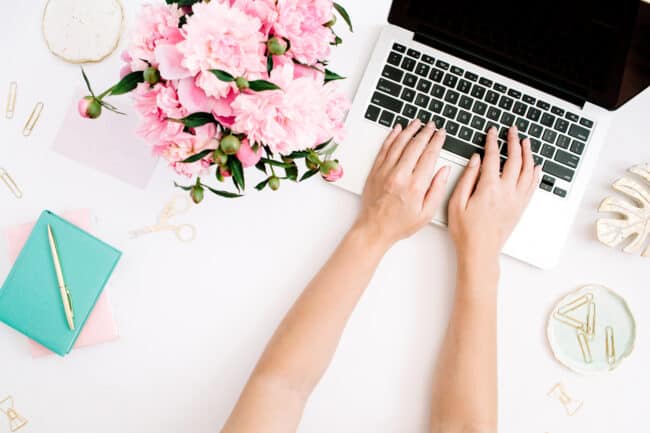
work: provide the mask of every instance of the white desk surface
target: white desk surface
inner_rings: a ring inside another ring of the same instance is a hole
[[[81,82],[79,69],[50,55],[41,39],[40,18],[45,0],[8,1],[0,34],[0,94],[4,97],[9,80],[19,80],[18,115],[12,122],[0,118],[0,161],[21,185],[26,197],[18,201],[0,186],[0,227],[35,219],[42,209],[92,208],[98,219],[98,235],[123,250],[124,256],[108,288],[121,336],[117,342],[75,351],[66,357],[31,358],[25,337],[0,325],[0,398],[13,394],[17,409],[30,420],[26,432],[187,433],[216,432],[223,423],[276,324],[352,222],[358,209],[358,198],[317,180],[299,187],[284,185],[278,193],[252,193],[244,199],[229,201],[212,197],[183,218],[199,226],[199,238],[192,244],[180,244],[169,232],[129,241],[127,231],[154,222],[164,202],[175,194],[168,169],[161,163],[146,190],[138,190],[51,152],[50,148],[72,93]],[[606,248],[595,240],[596,207],[610,191],[609,185],[631,165],[650,160],[650,141],[646,132],[650,109],[650,90],[621,109],[558,268],[546,273],[504,257],[499,298],[499,344],[500,432],[612,432],[640,433],[649,431],[650,358],[648,312],[650,305],[650,261]],[[300,428],[301,433],[426,432],[432,371],[451,307],[455,264],[448,232],[429,226],[412,238],[397,245],[384,259],[348,326],[332,365],[310,401]],[[549,353],[544,334],[547,313],[559,296],[585,283],[602,283],[622,293],[636,313],[638,336],[636,351],[614,374],[598,377],[579,377],[556,363]],[[352,37],[340,28],[345,41],[331,62],[335,70],[350,77],[347,86],[351,97],[391,1],[374,2],[346,1],[357,30]],[[571,394],[585,403],[576,417],[567,417],[559,403],[545,395],[558,380],[564,382]],[[99,88],[111,83],[118,72],[119,54],[98,65],[87,66]],[[21,136],[22,123],[38,98],[46,102],[42,118],[31,138]],[[4,239],[0,243],[0,279],[10,270]],[[127,1],[127,25],[131,23],[139,2]],[[0,433],[9,429],[0,417]]]

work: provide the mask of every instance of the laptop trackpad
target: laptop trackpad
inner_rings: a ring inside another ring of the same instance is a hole
[[[447,208],[448,202],[455,187],[460,177],[464,171],[465,167],[453,161],[447,159],[441,156],[437,164],[436,170],[437,170],[447,165],[451,168],[450,174],[446,189],[445,196],[442,206],[439,209],[434,217],[434,222],[447,225],[447,214],[448,216]]]

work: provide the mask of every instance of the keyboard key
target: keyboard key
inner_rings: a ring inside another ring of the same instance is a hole
[[[481,149],[471,145],[459,139],[447,134],[443,149],[455,154],[468,159],[475,153],[481,152]]]
[[[460,99],[459,104],[460,107],[468,110],[471,109],[472,105],[474,101],[473,99],[467,96],[463,95]]]
[[[530,140],[531,144],[531,148],[532,152],[537,153],[538,153],[541,147],[541,142],[538,140],[534,138],[531,138]]]
[[[534,104],[536,101],[537,100],[533,97],[529,95],[524,95],[523,97],[523,101],[528,104]]]
[[[531,120],[536,122],[537,121],[538,121],[541,115],[541,111],[539,109],[532,107],[529,108],[529,109],[526,117]]]
[[[557,118],[554,128],[555,129],[560,132],[566,132],[569,126],[569,122],[568,121],[561,118]]]
[[[433,67],[429,76],[430,79],[436,82],[441,82],[441,81],[443,77],[444,73],[442,70],[434,68]]]
[[[448,63],[441,60],[439,60],[436,62],[436,66],[444,70],[448,70],[449,69],[449,65]]]
[[[388,59],[387,60],[388,63],[395,66],[399,66],[402,60],[402,56],[396,52],[392,51],[389,55]]]
[[[479,132],[475,132],[472,141],[473,144],[480,147],[484,147],[486,142],[486,134]]]
[[[571,141],[572,140],[568,137],[564,135],[559,135],[557,139],[556,145],[561,148],[564,149],[568,149],[570,145]]]
[[[533,155],[534,165],[536,166],[540,166],[542,165],[544,160],[543,159],[541,156],[537,155]]]
[[[396,97],[399,97],[402,87],[398,84],[388,80],[380,78],[377,85],[377,89]]]
[[[471,81],[476,82],[478,79],[478,75],[469,71],[466,71],[464,77],[465,75],[465,78]]]
[[[514,115],[511,114],[507,112],[503,112],[500,122],[504,125],[508,127],[511,127],[514,123],[515,119]]]
[[[413,49],[408,49],[407,54],[407,55],[417,59],[419,59],[421,55],[421,53]]]
[[[443,84],[449,87],[453,88],[455,87],[458,80],[458,77],[449,73],[446,73],[443,82]]]
[[[365,114],[365,118],[370,120],[375,122],[378,118],[380,113],[380,108],[372,105],[370,105],[367,109],[366,113]]]
[[[505,165],[507,161],[507,159],[503,157],[500,157],[500,171],[502,172],[504,169]]]
[[[398,113],[402,110],[404,103],[399,100],[379,92],[374,92],[371,102],[376,105]],[[391,124],[393,119],[391,117]]]
[[[428,123],[431,119],[431,115],[432,116],[430,112],[423,110],[419,110],[419,111],[417,116],[420,121],[424,124]]]
[[[487,78],[481,77],[479,80],[479,84],[488,88],[491,88],[493,84],[493,82]]]
[[[407,57],[404,57],[403,62],[402,60],[401,68],[410,72],[414,70],[416,65],[416,61],[411,58]]]
[[[460,130],[459,137],[464,140],[469,141],[470,141],[473,135],[473,131],[469,128],[465,126],[462,126]]]
[[[557,136],[557,132],[547,129],[546,129],[542,137],[542,140],[552,144],[555,142]]]
[[[498,135],[499,139],[506,141],[508,141],[507,140],[509,133],[509,128],[507,127],[501,127],[501,128]]]
[[[520,117],[516,120],[515,124],[517,127],[520,133],[524,133],[528,130],[529,122],[525,119]]]
[[[438,128],[442,128],[444,125],[446,120],[440,116],[438,115],[434,115],[433,117],[433,121],[437,129]]]
[[[392,127],[395,116],[394,114],[388,111],[384,110],[381,114],[379,121],[379,123],[383,125],[388,127]]]
[[[427,80],[423,78],[421,78],[418,82],[417,86],[417,90],[422,92],[425,93],[429,93],[429,90],[430,92],[432,86],[432,82]]]
[[[434,85],[432,90],[431,95],[437,98],[442,98],[445,92],[445,88],[442,86],[437,84],[435,85]]]
[[[583,153],[585,146],[585,144],[579,141],[575,140],[573,140],[570,148],[571,152],[581,155]]]
[[[398,124],[400,124],[401,125],[403,129],[407,127],[410,122],[409,119],[403,117],[398,115],[396,118],[394,123],[393,126],[395,126]]]
[[[481,99],[482,99],[485,94],[486,90],[486,88],[481,86],[477,84],[474,84],[471,91],[470,95],[476,98]]]
[[[398,43],[394,43],[392,49],[400,53],[405,53],[406,51],[406,47]]]
[[[520,99],[522,95],[521,92],[518,91],[514,89],[510,89],[507,94],[515,99]]]
[[[487,114],[486,114],[488,118],[493,120],[498,121],[500,117],[502,112],[498,108],[491,106],[487,109]]]
[[[488,120],[486,123],[484,131],[485,129],[486,133],[488,131],[493,127],[497,128],[498,131],[499,126],[496,122]]]
[[[402,113],[405,116],[411,119],[415,119],[417,112],[417,107],[414,106],[409,104],[406,104]]]
[[[580,121],[580,125],[581,125],[587,128],[592,128],[594,124],[593,121],[590,120],[585,118],[581,118]]]
[[[520,116],[524,116],[526,114],[528,106],[525,104],[521,102],[517,101],[514,105],[513,110],[514,113]]]
[[[474,115],[471,122],[471,126],[476,129],[479,130],[483,130],[486,120],[480,116]]]
[[[504,95],[505,96],[502,96],[499,102],[499,107],[505,110],[510,110],[512,106],[514,101],[511,98]]]
[[[536,105],[538,107],[542,109],[543,110],[549,110],[550,106],[551,105],[546,102],[539,100]]]
[[[567,134],[574,138],[578,139],[582,141],[587,141],[589,136],[589,130],[586,129],[575,124],[572,124]]]
[[[573,154],[566,152],[562,150],[558,150],[555,156],[555,161],[559,162],[572,168],[577,168],[579,162],[579,158]]]
[[[486,111],[488,106],[484,102],[480,101],[476,101],[474,104],[472,111],[475,113],[480,115],[484,115]]]
[[[568,111],[565,115],[565,117],[569,120],[573,122],[578,122],[579,120],[579,116],[573,113],[569,112]]]
[[[541,151],[541,155],[547,158],[552,158],[555,151],[555,148],[552,146],[548,144],[544,144],[542,147]]]
[[[455,119],[456,115],[458,111],[458,108],[452,105],[447,104],[444,109],[442,115],[450,119]]]
[[[418,64],[415,70],[415,73],[423,77],[427,77],[429,73],[431,67],[426,64],[422,63],[418,63]]]
[[[543,171],[549,174],[561,179],[567,182],[571,182],[575,173],[574,170],[568,168],[556,163],[552,161],[546,160],[543,166]]]
[[[452,90],[448,90],[446,94],[445,95],[445,101],[450,103],[452,104],[456,104],[457,100],[458,102],[459,94],[458,93]]]
[[[412,102],[416,96],[416,92],[414,90],[404,87],[400,98],[408,102]]]
[[[566,197],[567,193],[567,191],[558,187],[555,187],[553,191],[554,194],[559,196],[563,198]]]
[[[472,114],[464,110],[460,110],[456,119],[459,123],[466,125],[470,123],[471,115]]]
[[[460,126],[458,123],[452,121],[448,121],[446,126],[446,130],[448,134],[456,135]]]
[[[564,116],[565,112],[565,110],[556,106],[553,106],[551,109],[551,113],[553,113],[553,114],[561,117]]]
[[[500,146],[500,154],[507,157],[508,153],[508,148],[507,143],[504,142],[503,145]]]
[[[422,61],[430,65],[433,65],[435,60],[434,58],[428,55],[423,55],[422,57]]]
[[[383,70],[382,72],[382,76],[398,82],[401,82],[404,72],[396,68],[389,65],[386,65]]]
[[[554,178],[550,176],[544,175],[542,179],[540,184],[540,188],[547,191],[551,192],[555,183],[555,179]]]
[[[543,113],[543,114],[540,121],[543,125],[548,127],[552,127],[555,121],[555,116],[552,115],[548,113]]]
[[[499,98],[499,94],[491,90],[490,89],[487,93],[485,98],[486,102],[490,103],[491,104],[496,104]]]
[[[494,88],[497,92],[504,93],[505,93],[507,89],[507,87],[501,84],[497,83],[494,84]]]
[[[543,127],[537,124],[531,124],[528,133],[531,136],[537,138],[541,137],[541,135],[543,131]]]
[[[422,93],[418,93],[418,94],[415,99],[415,105],[416,105],[422,108],[427,108],[429,104],[430,98]]]
[[[461,79],[458,84],[457,89],[461,92],[466,94],[469,93],[469,92],[471,88],[471,82],[467,80],[463,79]]]
[[[404,78],[403,83],[404,84],[408,86],[414,88],[417,82],[417,76],[409,73],[407,73]]]
[[[451,72],[454,74],[462,76],[464,72],[463,69],[455,66],[452,66],[451,68]]]
[[[443,107],[443,103],[441,100],[433,98],[429,106],[429,110],[430,110],[435,113],[439,113],[441,112]]]

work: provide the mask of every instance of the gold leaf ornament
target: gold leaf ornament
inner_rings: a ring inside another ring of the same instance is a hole
[[[599,211],[616,214],[620,217],[600,218],[597,222],[597,236],[599,241],[610,247],[617,247],[621,245],[627,240],[632,239],[622,250],[627,253],[634,254],[640,253],[645,257],[650,257],[650,208],[650,163],[630,167],[629,172],[637,177],[624,177],[617,180],[612,187],[627,197],[614,196],[606,198],[599,207]]]

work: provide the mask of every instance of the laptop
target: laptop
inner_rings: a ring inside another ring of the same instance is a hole
[[[516,124],[522,137],[530,137],[536,164],[543,166],[542,178],[529,206],[503,250],[505,254],[542,269],[550,269],[556,265],[602,148],[606,142],[612,109],[616,106],[639,3],[635,0],[547,0],[543,1],[393,0],[388,24],[383,27],[348,115],[348,135],[339,150],[340,159],[346,164],[346,176],[337,183],[340,187],[357,194],[361,193],[375,157],[387,133],[397,122],[405,125],[416,117],[425,122],[431,120],[448,132],[438,166],[451,165],[447,201],[471,154],[484,152],[486,131],[493,125],[498,128],[502,164],[507,158],[505,138],[509,127]],[[447,208],[443,206],[432,223],[445,226],[447,222]]]

